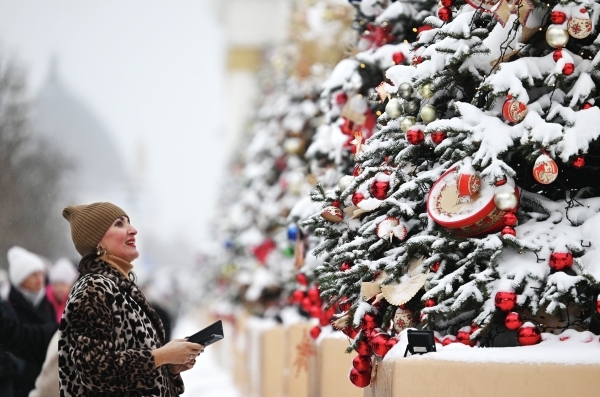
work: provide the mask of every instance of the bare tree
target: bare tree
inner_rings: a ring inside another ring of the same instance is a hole
[[[23,71],[13,60],[5,60],[0,53],[0,268],[7,268],[6,252],[11,246],[18,245],[49,258],[54,258],[69,250],[68,235],[65,231],[65,222],[61,217],[60,199],[63,192],[61,182],[68,163],[63,159],[32,130],[29,102],[26,93],[26,83]]]

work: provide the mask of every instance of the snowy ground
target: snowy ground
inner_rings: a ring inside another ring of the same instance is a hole
[[[183,396],[188,397],[240,397],[233,383],[231,374],[217,364],[214,352],[209,346],[205,351],[198,359],[194,368],[182,374],[186,390]],[[195,318],[190,315],[179,319],[173,333],[173,338],[179,338],[191,335],[207,325],[201,323],[200,319]]]

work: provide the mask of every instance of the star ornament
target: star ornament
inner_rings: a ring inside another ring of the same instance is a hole
[[[505,27],[510,15],[517,14],[520,23],[524,28],[530,15],[535,8],[531,0],[500,0],[498,4],[492,9],[493,14],[496,20],[500,23],[502,27]]]

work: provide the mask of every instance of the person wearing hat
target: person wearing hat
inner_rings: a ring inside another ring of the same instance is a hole
[[[45,296],[45,265],[43,259],[21,247],[16,246],[8,249],[9,275],[10,287],[7,298],[0,303],[1,318],[7,320],[0,323],[12,323],[20,327],[25,326],[34,331],[32,335],[22,332],[12,332],[13,338],[5,337],[0,342],[0,396],[26,397],[34,387],[36,378],[40,372],[47,347],[53,332],[56,328],[54,309]],[[15,345],[10,342],[15,340],[27,340],[27,345]]]
[[[60,258],[49,271],[49,283],[46,289],[46,296],[48,300],[52,305],[56,314],[56,322],[59,324],[63,313],[67,298],[72,286],[78,277],[78,273],[71,261],[66,258]]]
[[[196,358],[205,349],[202,345],[179,339],[165,343],[164,329],[160,319],[132,279],[133,262],[139,255],[136,246],[136,229],[130,224],[128,216],[122,209],[111,203],[101,202],[88,205],[68,206],[63,211],[63,215],[70,224],[72,239],[76,249],[82,256],[79,266],[80,277],[75,283],[68,298],[59,329],[59,383],[62,397],[120,396],[173,397],[180,395],[184,390],[180,372],[192,368]]]

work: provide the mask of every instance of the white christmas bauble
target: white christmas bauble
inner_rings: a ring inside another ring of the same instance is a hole
[[[400,117],[402,113],[402,104],[401,104],[399,99],[397,98],[394,98],[390,99],[385,108],[385,112],[389,117],[394,119]]]
[[[344,192],[348,187],[354,181],[354,177],[350,175],[345,175],[339,180],[338,185],[339,188],[341,192]]]
[[[548,44],[554,48],[564,48],[569,40],[569,34],[567,30],[559,27],[555,27],[551,25],[547,30],[545,37]]]
[[[507,191],[500,191],[494,194],[494,202],[497,208],[503,211],[507,211],[512,210],[516,208],[518,204],[518,199],[514,191],[510,191],[506,190]]]

